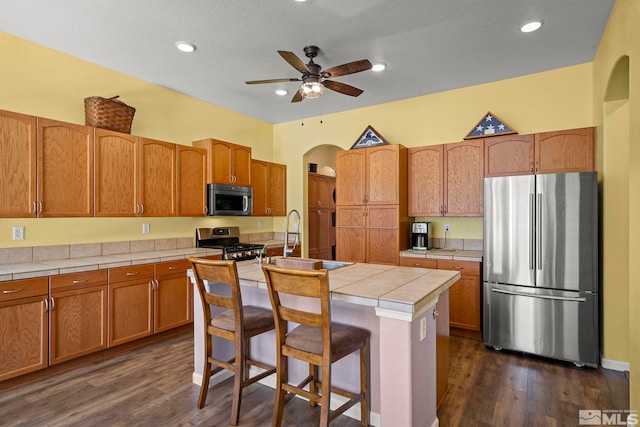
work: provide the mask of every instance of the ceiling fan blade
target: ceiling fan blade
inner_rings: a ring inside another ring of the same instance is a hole
[[[331,90],[347,95],[351,96],[356,97],[363,93],[363,90],[347,84],[339,82],[328,80],[324,80],[322,83],[325,87]]]
[[[249,84],[256,84],[275,83],[284,82],[301,81],[300,79],[294,78],[283,78],[279,79],[273,79],[261,80],[247,81],[244,83]]]
[[[305,74],[310,72],[308,68],[300,58],[293,53],[288,51],[278,51],[282,58],[286,61],[297,70],[301,73]]]
[[[302,95],[298,89],[294,95],[291,101],[293,103],[297,102],[301,102],[304,99]]]
[[[322,71],[322,76],[327,78],[332,77],[336,77],[356,73],[368,70],[372,68],[372,65],[370,61],[366,59],[344,64],[330,68],[327,70]]]

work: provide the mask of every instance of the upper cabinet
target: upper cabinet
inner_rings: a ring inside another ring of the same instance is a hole
[[[251,181],[253,189],[253,216],[282,216],[286,215],[286,165],[273,163],[259,160],[251,160]]]
[[[164,142],[96,128],[95,132],[96,206],[96,216],[175,216],[176,157],[174,144]]]
[[[441,216],[443,213],[444,170],[443,155],[443,145],[417,147],[408,149],[408,171],[409,175],[408,186],[409,195],[408,200],[409,205],[408,216]]]
[[[572,172],[591,171],[595,170],[596,148],[596,134],[594,127],[539,133],[535,135],[535,173],[551,173]]]
[[[206,216],[206,150],[204,149],[182,145],[176,145],[177,181],[177,216]]]
[[[194,141],[192,145],[199,148],[203,148],[207,150],[207,161],[208,165],[207,180],[211,183],[230,184],[247,186],[251,185],[250,171],[251,169],[251,149],[252,148],[209,138],[204,140]]]
[[[596,170],[596,135],[594,127],[576,129],[547,132],[530,135],[513,135],[485,139],[485,177],[493,176],[577,172]]]
[[[483,142],[476,140],[448,144],[413,148],[409,149],[409,216],[482,216],[483,196],[483,177],[484,165]]]
[[[36,117],[0,110],[0,217],[35,217],[37,212],[36,177]]]
[[[41,118],[37,118],[38,135],[37,140],[37,194],[38,216],[43,217],[83,217],[94,216],[94,139],[93,128]]]

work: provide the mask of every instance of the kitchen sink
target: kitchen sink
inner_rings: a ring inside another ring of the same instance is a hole
[[[322,263],[322,268],[328,270],[332,270],[347,266],[349,265],[353,265],[353,263],[351,262],[345,262],[329,260],[323,260]]]

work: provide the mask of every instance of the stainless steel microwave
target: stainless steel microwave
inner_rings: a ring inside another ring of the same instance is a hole
[[[208,203],[207,206],[207,215],[212,216],[246,216],[252,214],[252,187],[221,184],[210,184],[207,184]]]

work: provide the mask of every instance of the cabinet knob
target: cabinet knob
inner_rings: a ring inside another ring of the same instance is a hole
[[[3,294],[7,294],[18,293],[23,291],[23,288],[18,288],[20,289],[13,289],[3,290]]]

